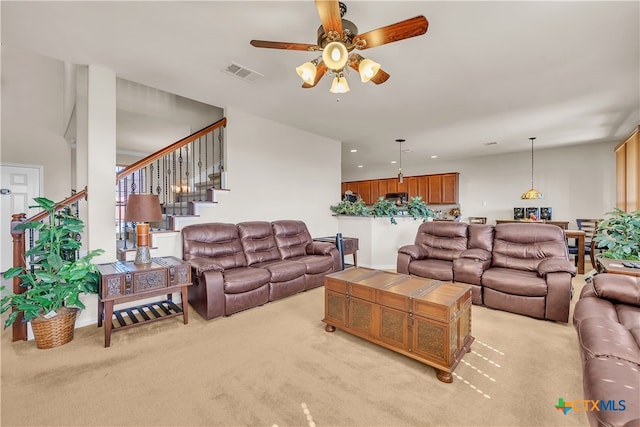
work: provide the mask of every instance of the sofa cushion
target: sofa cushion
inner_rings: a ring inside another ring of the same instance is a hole
[[[305,265],[306,270],[306,274],[318,274],[325,273],[333,268],[333,262],[332,258],[327,256],[310,255],[299,257],[292,259]]]
[[[286,282],[303,276],[306,272],[306,265],[302,262],[295,260],[276,260],[263,263],[252,264],[252,267],[255,267],[267,269],[271,275],[270,281],[273,283],[278,282]]]
[[[415,260],[409,264],[409,274],[411,274],[423,277],[439,280],[452,281],[453,279],[453,261],[436,259],[424,259],[422,260]]]
[[[491,252],[493,247],[494,230],[494,226],[486,224],[470,224],[468,230],[468,249],[481,249],[485,251]]]
[[[553,258],[568,260],[568,252],[563,230],[555,225],[543,224],[502,223],[495,226],[492,260],[492,267],[499,267],[529,271],[537,271],[538,266],[543,259]]]
[[[226,294],[244,293],[261,287],[269,283],[271,278],[270,272],[266,269],[249,267],[241,267],[225,271],[224,276],[224,290]]]
[[[625,410],[595,410],[586,412],[592,426],[625,426],[637,425],[640,420],[640,406],[637,402],[640,395],[640,383],[638,379],[640,375],[640,367],[635,364],[625,361],[607,357],[596,357],[586,361],[583,368],[583,377],[584,399],[604,402],[615,401],[617,409],[621,409],[620,401],[624,401]]]
[[[245,222],[237,224],[239,235],[248,265],[276,260],[280,260],[280,254],[276,245],[272,227],[270,222],[262,221],[254,221],[250,222]]]
[[[532,296],[534,297],[547,295],[547,284],[545,279],[538,276],[536,272],[531,272],[522,270],[506,268],[492,267],[484,272],[482,276],[482,285],[504,293],[522,296]]]
[[[291,220],[281,220],[272,222],[273,229],[276,243],[282,259],[288,259],[307,255],[307,245],[313,241],[308,231],[305,223],[301,221]]]
[[[434,221],[421,224],[416,235],[415,244],[423,246],[427,249],[428,258],[433,258],[451,261],[459,257],[460,253],[467,249],[467,232],[468,224],[459,222],[432,222]]]
[[[593,285],[595,292],[598,297],[620,303],[632,305],[636,307],[640,307],[640,277],[627,275],[611,274],[598,274],[593,279]]]
[[[628,361],[640,365],[640,349],[635,339],[628,329],[621,324],[606,318],[592,317],[581,321],[577,328],[579,340],[585,359],[602,356],[607,356]]]
[[[206,224],[196,224],[187,226],[182,229],[183,243],[183,259],[188,261],[194,258],[206,257],[215,258],[217,265],[224,270],[247,266],[246,260],[240,240],[236,224],[220,223],[208,223]]]

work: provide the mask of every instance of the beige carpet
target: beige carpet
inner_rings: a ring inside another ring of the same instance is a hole
[[[96,327],[79,328],[72,343],[51,350],[38,350],[33,342],[10,343],[10,330],[2,333],[1,426],[179,426],[561,426],[587,426],[586,414],[572,411],[565,415],[553,407],[561,396],[566,400],[582,399],[582,378],[575,331],[572,324],[560,324],[473,306],[472,333],[477,339],[456,370],[452,385],[437,381],[434,369],[340,331],[326,333],[323,322],[324,288],[320,288],[208,323],[192,310],[189,324],[184,326],[178,317],[113,334],[111,348],[103,348],[104,332]],[[583,281],[575,278],[574,304]]]

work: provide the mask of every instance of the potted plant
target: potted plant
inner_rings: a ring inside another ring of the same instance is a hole
[[[427,204],[423,201],[421,196],[411,197],[411,200],[407,203],[406,208],[408,214],[412,216],[414,220],[421,219],[425,221],[435,216],[434,212],[428,208]]]
[[[369,207],[367,207],[363,200],[359,198],[354,202],[350,201],[345,197],[342,201],[335,205],[330,206],[330,210],[335,213],[339,215],[366,216],[371,214],[371,211]]]
[[[371,211],[374,217],[389,216],[390,220],[392,224],[397,224],[395,218],[400,212],[399,208],[394,201],[388,200],[383,197],[379,197],[376,203],[372,206]]]
[[[90,261],[95,257],[100,255],[105,251],[101,249],[94,250],[81,257],[76,256],[81,246],[79,236],[84,228],[83,221],[70,214],[70,208],[66,207],[56,212],[60,207],[55,202],[43,197],[34,198],[36,206],[49,213],[48,220],[27,222],[17,225],[16,230],[33,230],[37,232],[37,239],[32,247],[25,252],[25,257],[30,260],[28,267],[14,267],[7,270],[4,275],[5,280],[19,277],[25,290],[21,293],[7,293],[0,301],[0,314],[15,308],[3,324],[5,328],[12,325],[22,312],[24,322],[32,321],[32,327],[38,348],[49,348],[61,345],[73,339],[73,332],[77,310],[86,308],[80,299],[80,294],[97,293],[99,280],[98,268]],[[4,285],[1,290],[6,291]]]
[[[636,211],[627,213],[617,208],[615,210],[606,214],[610,216],[599,222],[595,235],[593,239],[596,243],[597,248],[604,250],[603,257],[624,260],[640,260],[640,211]]]

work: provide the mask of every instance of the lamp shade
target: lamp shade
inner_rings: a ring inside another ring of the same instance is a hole
[[[335,71],[342,70],[345,66],[348,60],[348,52],[346,46],[341,42],[335,41],[327,44],[323,49],[322,58],[325,64],[330,69]]]
[[[128,199],[125,215],[125,221],[136,222],[154,222],[161,221],[163,218],[158,195],[146,194],[131,194]]]
[[[346,78],[341,74],[337,76],[336,76],[333,81],[330,90],[331,93],[346,93],[350,91]]]
[[[521,195],[521,199],[525,199],[529,200],[534,199],[543,199],[544,197],[542,193],[541,193],[537,190],[533,188],[532,188],[527,191]]]
[[[306,62],[295,69],[297,73],[305,83],[312,85],[314,83],[317,70],[316,65],[312,62]]]
[[[361,77],[361,82],[365,83],[369,81],[377,74],[380,69],[380,64],[373,61],[369,59],[365,59],[360,62],[358,69]]]

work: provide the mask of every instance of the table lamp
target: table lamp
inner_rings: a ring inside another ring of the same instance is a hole
[[[151,264],[151,259],[149,245],[149,226],[148,222],[154,222],[163,220],[159,199],[157,195],[147,194],[131,194],[128,199],[125,216],[125,221],[130,222],[136,222],[137,249],[134,264]]]

